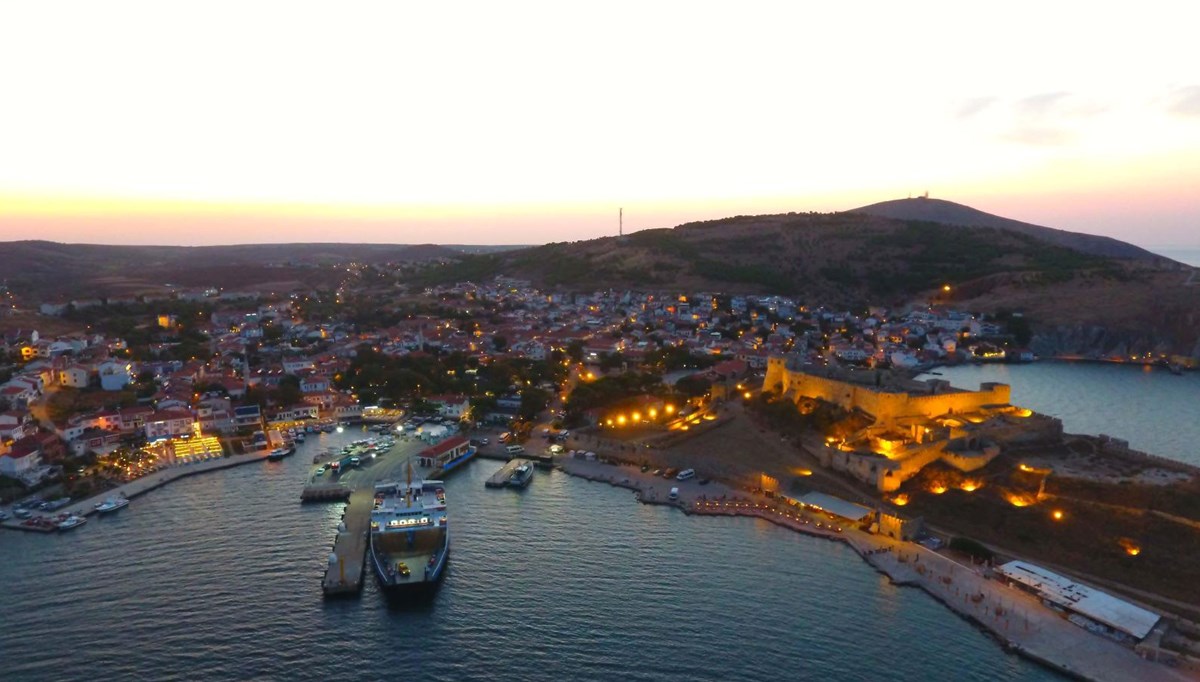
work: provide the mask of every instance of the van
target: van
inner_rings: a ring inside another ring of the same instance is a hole
[[[525,450],[522,446],[517,444],[515,444],[506,446],[506,450],[508,454],[520,454],[525,452]]]
[[[695,471],[690,468],[682,471],[677,474],[676,479],[680,481],[684,481],[693,478],[695,475]]]
[[[668,499],[672,501],[675,501],[679,499],[679,487],[672,487],[669,492]]]

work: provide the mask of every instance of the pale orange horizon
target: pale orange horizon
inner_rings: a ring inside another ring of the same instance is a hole
[[[39,239],[76,243],[177,244],[320,242],[535,244],[616,234],[618,208],[624,208],[626,232],[741,214],[841,210],[922,193],[1025,222],[1113,237],[1144,246],[1200,247],[1200,80],[1194,72],[1189,3],[1152,2],[1135,13],[1080,3],[1010,2],[1003,12],[948,1],[851,7],[765,2],[735,9],[720,4],[613,2],[600,7],[575,7],[552,2],[470,3],[452,8],[369,1],[341,9],[268,0],[250,5],[222,0],[201,5],[117,0],[104,3],[9,3],[0,8],[0,59],[7,105],[0,109],[0,240]]]

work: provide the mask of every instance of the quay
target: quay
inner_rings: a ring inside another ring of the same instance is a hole
[[[1074,679],[1103,681],[1198,680],[1195,670],[1175,668],[1144,658],[1130,648],[1075,625],[1042,604],[1037,597],[989,578],[982,566],[967,565],[915,543],[899,541],[829,521],[827,517],[795,508],[776,498],[734,490],[716,482],[701,487],[695,479],[682,482],[655,477],[632,466],[560,456],[558,468],[571,475],[632,490],[640,503],[670,506],[690,515],[750,516],[801,533],[843,543],[894,584],[920,589],[1000,643],[1004,648]],[[679,488],[678,498],[671,499],[668,489]]]
[[[508,486],[510,478],[518,467],[525,464],[534,464],[532,460],[516,458],[509,461],[496,472],[485,482],[485,486],[489,488],[500,488]]]
[[[365,571],[365,555],[367,547],[370,516],[374,503],[374,488],[358,489],[350,494],[329,559],[329,563],[322,584],[325,596],[330,597],[356,594],[360,592]]]
[[[53,512],[42,512],[34,516],[48,518],[65,513],[81,516],[87,516],[95,513],[95,506],[110,497],[119,494],[131,499],[179,479],[203,473],[266,460],[271,451],[264,450],[246,454],[215,457],[211,459],[173,466],[144,476],[93,496],[73,503]],[[24,520],[10,519],[3,522],[0,526],[7,529],[38,532],[50,532],[58,529],[55,527],[41,527],[34,525],[27,525]]]

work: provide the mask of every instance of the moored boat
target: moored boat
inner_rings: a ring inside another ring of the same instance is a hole
[[[532,478],[534,472],[532,463],[525,463],[516,467],[513,471],[508,480],[508,487],[525,488],[529,483]]]
[[[104,501],[95,505],[95,509],[98,513],[105,514],[115,512],[129,505],[129,500],[121,493],[116,496],[109,497]]]
[[[70,514],[72,515],[67,515],[56,523],[57,527],[59,531],[65,531],[73,529],[86,523],[87,521],[86,517]]]

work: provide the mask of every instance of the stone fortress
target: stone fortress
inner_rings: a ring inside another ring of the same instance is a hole
[[[876,487],[883,492],[891,492],[932,462],[940,461],[966,474],[982,468],[999,454],[1001,445],[1060,439],[1062,422],[1010,404],[1010,386],[999,383],[984,383],[978,391],[959,390],[943,380],[916,381],[884,370],[852,370],[789,366],[783,357],[769,358],[763,388],[795,402],[801,411],[814,400],[824,401],[868,418],[869,425],[843,438],[829,438],[817,454],[823,466],[845,472]]]

